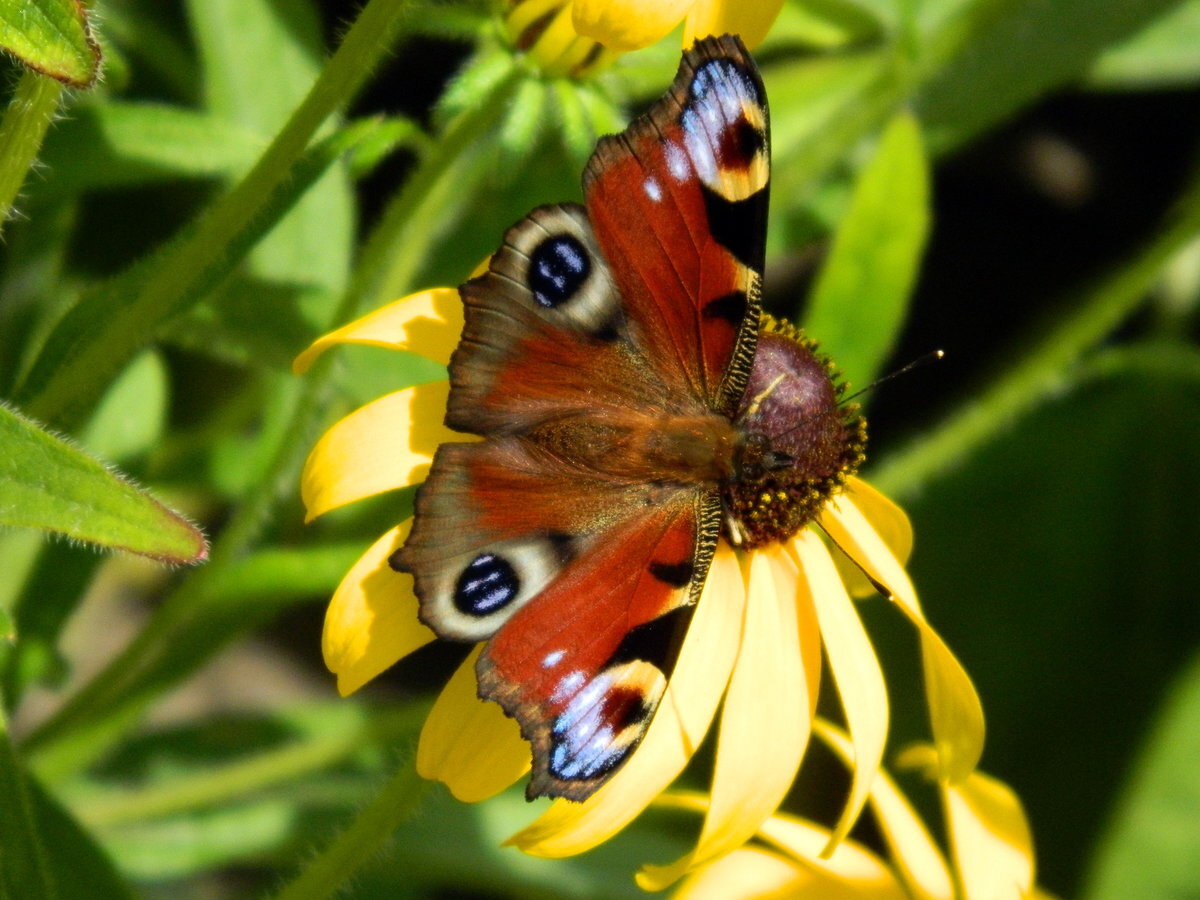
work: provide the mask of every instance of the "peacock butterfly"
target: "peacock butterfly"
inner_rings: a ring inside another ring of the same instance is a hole
[[[412,573],[422,620],[444,639],[488,642],[477,663],[479,696],[499,703],[532,744],[533,771],[526,795],[585,799],[614,774],[643,738],[666,687],[719,538],[747,548],[786,538],[804,525],[861,459],[864,429],[852,408],[840,407],[829,367],[794,330],[761,316],[760,302],[769,184],[769,128],[765,91],[756,66],[737,37],[702,39],[685,53],[671,89],[621,134],[601,138],[582,177],[586,203],[539,207],[508,231],[487,272],[459,288],[466,312],[462,339],[451,360],[447,426],[484,440],[441,445],[417,497],[412,533],[390,561],[395,570]]]

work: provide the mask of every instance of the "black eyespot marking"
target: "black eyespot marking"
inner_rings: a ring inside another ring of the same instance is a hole
[[[702,308],[702,316],[707,319],[719,318],[725,320],[735,327],[739,327],[746,315],[748,307],[748,299],[744,291],[737,290],[710,301]]]
[[[578,239],[568,234],[559,234],[548,238],[540,243],[531,254],[528,276],[529,286],[538,304],[545,308],[554,308],[571,299],[585,282],[591,270],[591,263],[586,249]]]
[[[505,606],[514,600],[518,594],[520,583],[513,566],[504,558],[492,553],[484,553],[476,557],[461,573],[456,583],[453,599],[455,607],[464,614],[476,616],[486,616]]]
[[[651,562],[648,568],[650,574],[660,581],[676,588],[686,587],[691,581],[694,571],[694,565],[690,559],[676,563]]]
[[[703,194],[709,227],[715,240],[727,249],[738,261],[757,272],[762,272],[764,263],[764,242],[761,236],[765,234],[767,199],[767,187],[762,189],[741,200],[730,200],[703,184],[701,188]]]

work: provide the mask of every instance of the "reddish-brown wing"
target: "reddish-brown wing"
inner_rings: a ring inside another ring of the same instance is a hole
[[[584,176],[587,209],[601,249],[610,264],[628,319],[637,324],[644,348],[665,379],[685,376],[692,391],[714,409],[731,415],[744,390],[757,334],[769,185],[769,131],[765,93],[755,65],[736,37],[700,40],[684,57],[671,90],[623,133],[601,140]]]

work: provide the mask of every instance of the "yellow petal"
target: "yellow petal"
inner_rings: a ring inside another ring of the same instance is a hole
[[[783,6],[783,0],[696,0],[688,14],[684,32],[683,46],[688,49],[695,40],[712,35],[739,34],[748,48],[753,49],[764,39]]]
[[[853,476],[848,479],[843,496],[861,511],[875,531],[902,565],[907,562],[911,554],[913,543],[913,529],[907,516],[900,507],[863,480]],[[835,548],[832,556],[852,597],[865,597],[875,593],[875,587],[856,565],[839,549]]]
[[[846,836],[865,804],[871,783],[880,767],[887,735],[889,712],[885,681],[876,654],[852,600],[847,593],[827,550],[817,534],[810,529],[804,529],[788,545],[795,556],[802,574],[801,591],[807,591],[815,608],[829,663],[845,714],[854,748],[854,761],[851,789],[842,815],[833,833],[827,852]]]
[[[394,572],[388,565],[387,559],[407,538],[411,520],[407,520],[389,531],[373,544],[346,574],[333,595],[326,614],[322,640],[322,650],[326,666],[336,675],[339,693],[343,696],[350,694],[401,658],[434,639],[436,635],[417,620],[418,601],[414,593],[412,575]]]
[[[889,851],[889,859],[916,900],[954,900],[954,887],[950,871],[936,843],[907,799],[885,770],[880,770],[871,786],[870,803]],[[852,744],[844,732],[822,719],[816,719],[813,730],[849,768],[853,766],[854,750]]]
[[[1034,891],[1034,857],[1032,836],[1019,798],[1006,784],[983,773],[975,772],[957,784],[939,783],[946,809],[950,842],[965,900],[1020,900]],[[898,763],[925,769],[927,777],[937,777],[936,757],[930,747],[919,745],[905,751]]]
[[[887,865],[869,850],[850,840],[842,841],[827,859],[824,852],[834,839],[828,830],[811,822],[789,816],[777,815],[767,820],[759,832],[763,839],[785,851],[821,879],[814,882],[813,891],[798,896],[842,899],[871,898],[875,900],[907,900],[907,894]]]
[[[738,649],[745,599],[744,580],[734,552],[722,544],[718,549],[668,688],[644,740],[621,770],[591,798],[580,804],[559,799],[532,824],[508,840],[531,855],[559,857],[582,852],[606,840],[634,819],[683,769],[702,741],[729,680]]]
[[[810,734],[812,701],[800,651],[795,599],[798,575],[794,562],[779,549],[755,551],[748,555],[748,592],[741,645],[724,700],[709,811],[696,849],[668,866],[645,866],[636,879],[644,890],[663,890],[689,870],[721,856],[744,844],[780,805],[794,780]]]
[[[442,424],[449,390],[448,382],[441,381],[412,387],[387,395],[360,408],[333,425],[317,442],[306,461],[301,477],[301,495],[306,508],[306,522],[331,510],[363,498],[424,481],[437,446],[446,441],[470,441],[478,438],[451,431]]]
[[[797,863],[764,849],[749,847],[737,850],[698,871],[686,879],[672,895],[672,900],[730,900],[734,898],[779,898],[804,896],[801,892],[813,889],[807,871]]]
[[[766,819],[759,831],[759,836],[779,849],[779,854],[751,846],[739,849],[690,875],[672,897],[735,898],[776,898],[809,897],[838,900],[860,900],[865,897],[880,900],[907,900],[907,896],[887,867],[874,853],[850,840],[841,843],[830,859],[821,858],[821,851],[829,843],[830,833],[823,826],[785,814],[778,814]],[[710,798],[695,792],[673,791],[657,800],[656,806],[706,813]],[[755,854],[768,854],[776,861],[790,862],[794,880],[775,892],[768,890],[772,882],[782,884],[783,869],[776,864],[753,858]],[[729,859],[747,860],[732,866],[732,871],[723,869]],[[761,882],[763,890],[750,889]]]
[[[579,34],[592,39],[614,50],[626,52],[648,46],[665,37],[684,17],[695,0],[655,0],[651,3],[644,0],[573,0],[573,20],[575,29]]]
[[[835,543],[872,579],[879,584],[893,601],[917,627],[920,635],[927,697],[933,734],[941,762],[943,776],[957,782],[974,770],[982,753],[985,729],[982,706],[970,678],[948,647],[923,616],[913,586],[904,569],[855,504],[837,498],[825,507],[819,520],[821,526]]]
[[[439,696],[423,727],[418,746],[417,771],[424,778],[443,781],[457,799],[464,802],[482,801],[506,789],[530,770],[531,746],[521,738],[516,721],[506,717],[498,704],[478,699],[475,665],[482,648],[480,643],[456,671]]]
[[[342,343],[368,344],[406,351],[446,364],[458,343],[463,324],[463,308],[457,290],[452,288],[431,288],[405,297],[378,309],[355,321],[319,338],[293,361],[293,372],[298,375],[304,373],[325,350]]]

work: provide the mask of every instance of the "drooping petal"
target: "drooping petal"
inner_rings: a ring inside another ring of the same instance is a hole
[[[748,591],[741,645],[725,697],[720,726],[710,804],[697,848],[669,866],[645,866],[636,878],[645,890],[662,890],[690,870],[729,852],[750,840],[763,821],[779,807],[794,780],[810,734],[812,709],[807,676],[801,658],[795,600],[798,574],[794,562],[777,549],[753,552],[746,558]]]
[[[695,40],[712,35],[717,36],[728,33],[739,34],[748,48],[752,50],[764,39],[783,6],[783,0],[696,0],[688,14],[685,26],[683,46],[688,48]]]
[[[367,344],[411,352],[447,365],[458,342],[463,324],[463,308],[457,290],[450,288],[431,288],[407,296],[384,306],[318,339],[293,361],[293,372],[298,375],[304,373],[323,352],[341,343]]]
[[[950,842],[965,900],[1020,900],[1031,895],[1034,890],[1035,865],[1032,835],[1019,798],[1006,784],[982,772],[974,772],[958,783],[949,783],[938,777],[938,759],[933,749],[926,745],[917,745],[906,750],[897,761],[898,765],[922,769],[927,777],[938,781],[946,811]]]
[[[642,743],[613,779],[582,804],[557,799],[543,815],[507,841],[533,856],[560,857],[582,852],[606,840],[634,819],[679,774],[702,741],[729,680],[739,645],[745,601],[745,584],[734,552],[721,544],[713,560],[704,589],[686,637],[668,689]]]
[[[576,32],[598,42],[613,50],[626,52],[648,46],[666,36],[686,15],[695,0],[656,0],[650,3],[643,0],[573,0],[573,21]]]
[[[344,577],[333,595],[326,613],[322,641],[322,650],[326,666],[337,676],[337,687],[342,697],[350,694],[403,657],[434,639],[436,635],[417,620],[418,601],[414,593],[412,575],[394,572],[387,564],[388,557],[404,543],[412,522],[407,520],[386,533],[369,548]]]
[[[505,716],[498,703],[481,701],[477,694],[475,665],[482,648],[480,643],[466,658],[443,689],[424,724],[418,745],[417,770],[422,777],[444,782],[456,799],[465,802],[482,801],[506,789],[529,771],[531,762],[530,744],[522,739],[516,721]]]
[[[921,639],[923,665],[932,729],[944,776],[958,782],[973,771],[982,753],[985,729],[982,706],[971,680],[946,644],[923,616],[913,586],[904,569],[855,504],[837,498],[826,506],[819,519],[819,524],[836,544],[873,580],[880,586],[918,629]]]
[[[914,541],[914,532],[909,518],[900,506],[865,481],[855,476],[850,476],[845,487],[845,495],[861,512],[877,535],[881,538],[901,565],[905,565],[910,557]]]
[[[672,895],[672,900],[735,900],[739,898],[803,897],[803,891],[812,890],[811,877],[805,869],[796,862],[762,848],[746,847],[735,851],[702,868],[686,879]]]
[[[906,897],[900,885],[884,863],[875,854],[853,841],[843,841],[828,860],[820,855],[830,838],[829,831],[816,823],[784,814],[778,814],[766,819],[759,832],[759,837],[778,848],[778,854],[751,846],[739,849],[688,876],[673,897],[729,898],[812,897],[824,900],[902,900]],[[673,791],[660,797],[656,805],[702,813],[708,810],[709,798],[696,792]],[[794,880],[784,880],[785,870],[776,865],[778,861],[789,863]],[[757,855],[765,853],[777,862],[768,863]],[[782,887],[774,893],[769,889],[774,882]],[[740,861],[724,869],[731,858]]]
[[[847,481],[842,502],[851,501],[864,515],[875,531],[902,565],[908,561],[913,545],[913,531],[910,520],[901,508],[880,492],[858,477],[852,475]],[[865,597],[875,593],[875,587],[854,562],[835,546],[832,552],[834,560],[851,596],[858,598]]]
[[[842,704],[854,749],[854,761],[851,788],[843,813],[833,832],[827,852],[846,836],[865,804],[871,783],[880,767],[887,736],[889,708],[884,677],[875,652],[852,600],[848,595],[828,552],[818,535],[810,529],[804,529],[787,545],[795,555],[801,574],[801,591],[807,591],[815,608],[830,667]]]
[[[872,784],[870,791],[870,803],[889,851],[888,856],[912,896],[918,900],[954,900],[954,888],[951,873],[936,843],[916,812],[885,769],[881,769]],[[850,769],[853,765],[854,753],[853,745],[846,734],[822,719],[816,719],[814,731]]]
[[[854,898],[874,898],[878,900],[907,900],[907,894],[888,866],[873,853],[853,841],[847,840],[838,843],[832,855],[826,857],[826,850],[834,838],[827,829],[808,821],[778,814],[767,820],[760,831],[762,838],[784,851],[801,863],[813,873],[824,877],[813,884],[822,888],[804,896],[850,900]]]
[[[386,395],[354,411],[331,427],[317,442],[306,461],[301,477],[301,495],[306,508],[306,522],[331,510],[372,495],[418,483],[425,479],[436,448],[445,441],[470,441],[478,438],[449,430],[442,423],[449,390],[448,382],[441,381],[412,387]]]

